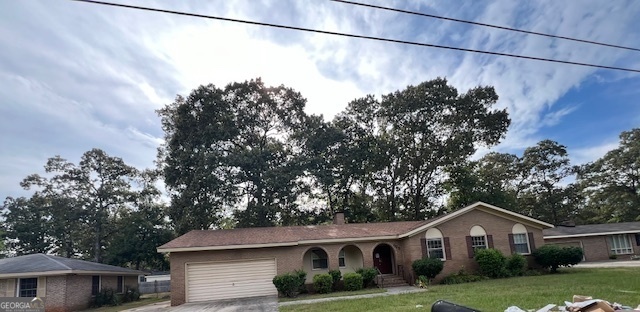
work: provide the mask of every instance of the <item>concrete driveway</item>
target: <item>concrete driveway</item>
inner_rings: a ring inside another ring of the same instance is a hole
[[[168,308],[162,311],[181,312],[211,311],[228,312],[240,312],[244,311],[257,312],[278,312],[278,302],[276,296],[269,296],[267,297],[255,297],[239,299],[214,301],[197,303],[189,303],[174,307]]]
[[[627,260],[623,261],[606,261],[590,262],[586,262],[580,263],[572,267],[579,268],[611,268],[634,267],[640,267],[640,260]]]

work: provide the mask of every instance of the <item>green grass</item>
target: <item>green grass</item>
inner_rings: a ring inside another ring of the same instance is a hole
[[[387,290],[378,288],[367,288],[369,289],[364,289],[357,291],[344,291],[336,292],[325,294],[311,294],[313,295],[305,294],[301,294],[294,298],[279,298],[279,302],[284,302],[304,300],[325,298],[350,296],[359,295],[379,293],[383,293]]]
[[[504,311],[507,307],[515,305],[525,310],[532,309],[538,309],[548,304],[561,304],[565,301],[571,301],[574,294],[587,295],[613,302],[617,302],[634,307],[640,304],[640,268],[613,268],[611,269],[569,269],[561,270],[559,274],[501,279],[455,285],[438,285],[430,286],[428,291],[419,293],[349,300],[343,300],[313,304],[305,304],[281,307],[279,311],[303,311],[307,312],[318,311],[430,311],[430,307],[435,301],[442,299],[483,311]],[[415,307],[422,304],[422,308]]]
[[[138,307],[155,303],[163,301],[167,301],[170,299],[167,297],[161,297],[159,298],[152,297],[148,298],[143,298],[138,301],[122,304],[118,306],[108,306],[92,309],[85,310],[88,312],[115,312]]]

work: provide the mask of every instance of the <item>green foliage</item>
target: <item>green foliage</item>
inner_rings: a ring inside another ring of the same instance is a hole
[[[366,288],[373,284],[373,282],[377,275],[377,269],[375,268],[360,268],[356,270],[356,273],[360,274],[362,276],[363,282],[363,288]]]
[[[515,253],[508,257],[507,257],[505,265],[507,271],[510,276],[520,276],[524,275],[526,268],[527,264],[527,260],[522,254]]]
[[[318,274],[313,276],[313,283],[315,291],[322,294],[331,292],[332,290],[333,279],[332,276],[327,273],[323,273],[325,274]]]
[[[277,275],[274,277],[272,281],[277,290],[283,295],[287,297],[295,297],[299,294],[301,286],[304,286],[304,280],[301,281],[300,275],[296,273],[297,271],[293,273],[288,273]]]
[[[420,288],[427,288],[430,282],[430,279],[423,275],[420,275],[416,281],[416,286]]]
[[[114,290],[109,288],[105,288],[92,297],[90,304],[91,308],[96,308],[104,306],[116,306],[122,304],[121,298],[116,294]]]
[[[141,295],[138,289],[127,286],[126,286],[124,290],[124,292],[121,296],[121,299],[120,299],[122,303],[126,303],[130,302],[137,301],[140,299],[140,295]]]
[[[556,245],[544,245],[536,250],[533,254],[536,262],[541,266],[550,270],[551,273],[555,273],[559,267],[569,266],[577,264],[582,261],[583,255],[582,249],[578,247],[560,247]]]
[[[609,260],[610,259],[614,260],[617,259],[617,255],[615,254],[610,254],[609,256]]]
[[[339,270],[331,270],[327,273],[332,276],[332,289],[335,291],[337,287],[338,282],[341,280],[342,276],[341,271]]]
[[[456,273],[451,274],[443,278],[440,283],[443,284],[458,284],[481,281],[488,279],[488,278],[484,276],[468,274],[463,268]]]
[[[359,290],[363,288],[363,279],[361,274],[350,272],[349,273],[345,273],[343,278],[344,282],[344,289],[347,291],[355,291]]]
[[[305,285],[306,283],[307,272],[302,269],[297,269],[292,273],[298,277],[300,286],[299,287],[299,293],[307,293],[307,289]]]
[[[439,259],[429,258],[420,259],[413,261],[412,266],[413,270],[417,276],[424,276],[428,278],[428,279],[432,279],[436,277],[442,270],[444,266],[443,262]]]
[[[488,249],[484,249],[476,250],[474,258],[479,265],[480,273],[485,276],[492,278],[499,278],[508,276],[508,274],[505,266],[506,262],[506,257],[497,249],[490,248]]]

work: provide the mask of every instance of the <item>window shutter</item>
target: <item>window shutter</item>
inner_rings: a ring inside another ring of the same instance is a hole
[[[445,252],[445,259],[450,260],[452,259],[449,237],[445,237],[444,236],[443,241]]]
[[[493,239],[492,235],[487,235],[487,242],[488,248],[494,248]]]
[[[422,258],[426,258],[427,256],[427,242],[426,238],[421,238],[420,240],[421,242]]]
[[[6,288],[4,296],[7,297],[16,297],[15,290],[16,292],[16,279],[8,279],[6,282]]]
[[[472,237],[470,236],[466,236],[466,241],[467,245],[468,253],[469,258],[473,258],[474,256],[474,252],[472,244]]]
[[[531,253],[533,253],[536,249],[534,236],[532,232],[530,232],[528,233],[529,245]]]
[[[37,284],[37,296],[40,297],[46,297],[46,282],[47,278],[43,276],[44,277],[38,277]]]
[[[635,234],[636,246],[640,246],[640,234],[636,233],[638,234]]]
[[[515,253],[515,249],[514,236],[513,234],[508,234],[509,245],[510,245],[511,254],[513,254]]]

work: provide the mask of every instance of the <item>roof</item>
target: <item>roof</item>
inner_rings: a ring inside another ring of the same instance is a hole
[[[573,237],[592,236],[596,236],[616,234],[640,233],[640,222],[624,222],[620,223],[597,224],[585,225],[580,225],[572,227],[566,226],[559,226],[555,228],[543,230],[544,239],[562,238]]]
[[[278,227],[243,228],[219,230],[195,230],[187,233],[159,247],[158,252],[170,252],[216,250],[269,247],[291,246],[313,244],[398,239],[409,237],[476,209],[543,229],[553,227],[553,225],[485,203],[479,202],[456,211],[430,220],[394,222],[342,224]]]
[[[121,267],[81,260],[62,257],[44,254],[31,254],[22,256],[0,259],[0,277],[28,276],[39,275],[37,276],[53,275],[76,274],[102,274],[125,275],[140,275],[145,273],[143,272]]]

